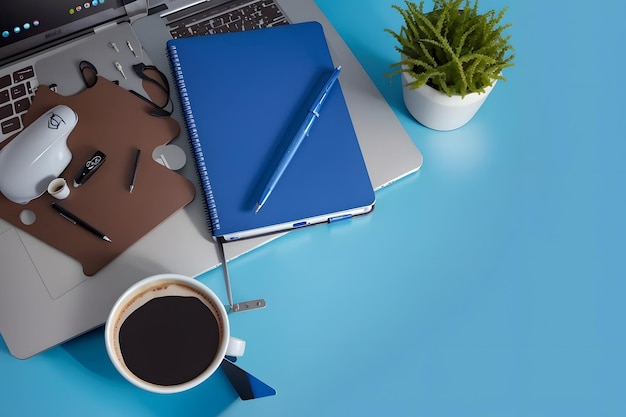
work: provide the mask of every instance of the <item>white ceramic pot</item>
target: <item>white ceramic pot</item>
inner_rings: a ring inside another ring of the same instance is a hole
[[[476,113],[483,103],[495,85],[495,80],[492,85],[486,88],[484,93],[474,93],[466,95],[462,98],[459,94],[451,97],[427,85],[425,85],[417,89],[411,89],[406,85],[414,80],[409,74],[402,72],[403,96],[406,107],[414,118],[423,125],[435,130],[447,131],[456,129],[468,123]]]

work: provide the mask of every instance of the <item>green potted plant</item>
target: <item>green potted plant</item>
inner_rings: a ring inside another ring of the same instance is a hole
[[[407,108],[416,120],[428,127],[438,130],[452,130],[462,126],[471,120],[491,91],[497,80],[506,80],[501,73],[505,68],[513,66],[514,57],[509,35],[503,33],[511,24],[500,24],[507,8],[498,12],[491,10],[482,14],[478,12],[478,0],[472,5],[469,0],[433,0],[433,10],[424,11],[424,0],[418,4],[405,0],[405,8],[395,5],[391,6],[403,15],[404,23],[399,32],[388,29],[384,30],[393,36],[399,44],[395,48],[401,55],[400,61],[390,66],[397,69],[387,76],[402,74],[403,96]]]

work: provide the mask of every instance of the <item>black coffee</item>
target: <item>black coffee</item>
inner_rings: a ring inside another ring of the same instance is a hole
[[[125,320],[120,329],[119,336],[120,350],[125,363],[131,372],[141,379],[154,384],[165,386],[177,385],[191,380],[203,372],[213,360],[218,350],[220,329],[217,320],[209,308],[198,298],[181,296],[165,296],[153,299],[137,309]]]

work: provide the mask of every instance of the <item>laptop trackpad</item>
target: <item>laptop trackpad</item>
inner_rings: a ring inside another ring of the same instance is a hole
[[[77,261],[26,233],[14,228],[0,233],[0,264],[5,268],[9,267],[20,274],[20,278],[8,280],[17,284],[20,280],[24,280],[38,276],[52,299],[57,299],[87,279],[82,272],[82,266]],[[45,278],[37,271],[46,271]]]

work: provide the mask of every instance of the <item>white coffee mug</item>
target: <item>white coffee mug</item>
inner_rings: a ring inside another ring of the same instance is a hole
[[[160,274],[143,279],[126,290],[113,306],[105,326],[105,340],[107,352],[113,364],[123,377],[136,386],[155,393],[175,393],[193,388],[211,376],[220,366],[225,356],[242,356],[245,349],[245,341],[231,336],[227,312],[218,297],[207,287],[197,280],[177,274]]]
[[[54,197],[58,199],[64,199],[68,197],[70,193],[70,189],[65,179],[63,178],[56,178],[50,182],[47,188],[48,193]]]

